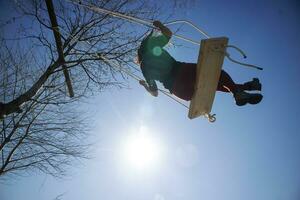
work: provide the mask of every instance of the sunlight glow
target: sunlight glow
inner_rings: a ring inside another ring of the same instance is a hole
[[[134,167],[141,170],[147,168],[155,166],[159,161],[161,156],[161,148],[158,141],[151,137],[151,135],[147,129],[148,128],[146,128],[142,126],[137,133],[130,136],[126,141],[124,147],[124,156],[128,163],[129,164]]]

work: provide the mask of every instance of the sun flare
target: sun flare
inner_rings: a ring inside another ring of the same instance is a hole
[[[125,143],[123,153],[124,153],[124,157],[129,165],[130,165],[138,169],[143,169],[152,167],[156,165],[159,161],[161,157],[161,147],[158,141],[152,137],[148,130],[144,127],[141,127],[139,131],[135,134],[133,134],[129,137],[127,139]]]

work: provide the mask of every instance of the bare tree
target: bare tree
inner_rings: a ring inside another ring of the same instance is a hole
[[[50,0],[29,0],[25,1],[16,1],[15,5],[18,11],[18,16],[6,23],[1,23],[0,48],[0,115],[1,121],[0,138],[0,176],[8,174],[20,174],[37,170],[56,176],[64,175],[66,168],[76,159],[86,157],[87,144],[85,138],[88,132],[81,113],[77,108],[81,99],[86,98],[110,86],[122,87],[125,75],[108,62],[103,57],[115,62],[131,70],[129,63],[131,63],[136,54],[136,49],[146,29],[142,30],[135,26],[122,20],[106,14],[99,14],[66,0],[56,0],[54,6]],[[156,19],[162,8],[146,0],[90,0],[89,3],[100,7],[145,19]],[[7,33],[13,29],[15,33]],[[72,98],[67,97],[68,92]]]
[[[55,73],[49,77],[43,85],[29,101],[25,102],[22,106],[22,111],[10,114],[1,121],[0,144],[1,154],[0,175],[11,174],[19,174],[36,169],[54,176],[61,176],[65,174],[65,167],[71,164],[73,160],[87,157],[86,152],[88,146],[86,142],[82,142],[86,137],[87,128],[74,107],[77,98],[71,100],[67,99],[63,90],[65,86],[59,73]],[[36,79],[36,76],[31,75],[37,70],[31,67],[35,61],[32,53],[22,54],[16,49],[10,49],[6,47],[6,51],[1,52],[0,62],[1,68],[1,97],[4,101],[7,99],[14,99],[27,90]]]

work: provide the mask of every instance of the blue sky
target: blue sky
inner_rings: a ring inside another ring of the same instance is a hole
[[[201,0],[185,14],[184,18],[195,23],[212,36],[228,36],[231,44],[237,45],[245,51],[248,57],[246,61],[265,68],[261,71],[244,68],[231,63],[226,60],[223,67],[237,83],[246,81],[258,76],[263,84],[263,101],[255,106],[236,107],[230,94],[217,93],[212,112],[217,114],[217,121],[213,125],[203,118],[192,120],[187,119],[187,109],[160,94],[158,98],[151,97],[137,82],[129,80],[131,90],[109,90],[90,100],[86,109],[94,118],[92,135],[96,142],[93,158],[70,170],[71,176],[62,180],[58,180],[48,176],[38,174],[9,181],[0,185],[0,200],[39,199],[51,200],[61,193],[64,200],[95,199],[116,200],[126,199],[137,200],[196,200],[200,199],[211,200],[298,200],[300,196],[300,130],[299,126],[300,50],[300,1],[277,0],[261,1],[241,1]],[[163,156],[156,166],[148,170],[136,171],[125,163],[120,155],[122,142],[133,132],[142,126],[147,128],[151,136],[160,142],[163,152]],[[198,54],[198,47],[184,43],[186,47],[169,49],[173,56],[180,61],[196,62]],[[189,37],[200,40],[201,38],[197,32],[187,28],[181,32]],[[172,19],[182,19],[183,14],[177,13]],[[182,43],[174,38],[173,43]],[[233,57],[239,56],[232,52]]]

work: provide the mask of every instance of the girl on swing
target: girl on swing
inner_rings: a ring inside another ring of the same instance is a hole
[[[159,29],[162,34],[158,36],[154,36],[153,31],[147,36],[143,40],[138,50],[138,62],[141,68],[144,77],[146,81],[142,80],[139,83],[144,86],[149,93],[154,96],[158,96],[158,89],[155,81],[160,81],[166,89],[178,97],[188,101],[192,98],[196,81],[196,70],[197,64],[193,63],[186,63],[177,61],[165,50],[163,48],[169,41],[172,35],[171,31],[159,21],[154,21],[153,25]],[[217,91],[232,93],[236,103],[236,105],[241,106],[248,104],[257,104],[262,100],[263,96],[258,93],[248,93],[244,90],[253,91],[261,91],[261,84],[257,78],[253,78],[253,80],[242,84],[236,84],[226,72],[222,69],[219,81]]]

